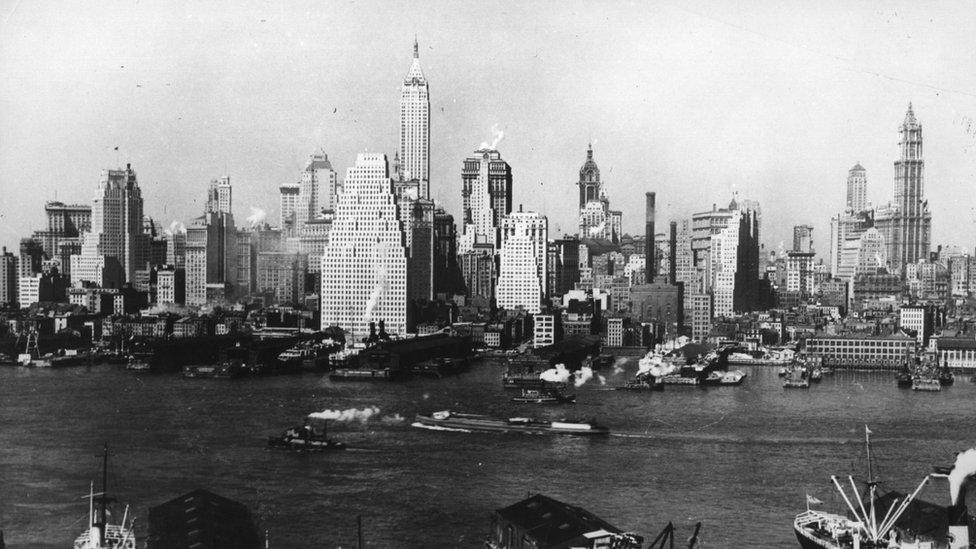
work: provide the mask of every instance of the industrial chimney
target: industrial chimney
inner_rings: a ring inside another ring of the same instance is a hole
[[[645,233],[645,262],[646,284],[653,284],[656,273],[655,256],[655,192],[646,192]]]

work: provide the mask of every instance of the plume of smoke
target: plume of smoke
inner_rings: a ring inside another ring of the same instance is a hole
[[[581,369],[573,373],[574,379],[574,383],[575,387],[580,387],[586,383],[594,377],[594,373],[591,367],[583,365]]]
[[[555,367],[545,370],[540,375],[540,379],[544,381],[556,383],[567,383],[573,374],[567,369],[564,364],[556,364]]]
[[[314,412],[308,415],[311,418],[330,420],[341,422],[360,421],[365,422],[374,416],[380,414],[380,409],[374,406],[371,406],[360,409],[352,408],[344,410],[325,410],[321,412]]]
[[[492,135],[492,139],[491,143],[486,142],[482,142],[482,143],[479,149],[497,150],[497,145],[501,142],[504,137],[504,133],[498,126],[498,124],[493,124],[491,130]]]
[[[406,420],[404,417],[397,413],[392,414],[394,415],[388,415],[381,417],[381,421],[385,423],[400,423]]]
[[[655,377],[659,377],[670,374],[677,368],[674,365],[665,363],[660,355],[652,351],[639,361],[638,366],[638,375],[645,374],[649,374]]]
[[[366,305],[363,317],[364,322],[369,320],[382,295],[386,288],[387,284],[388,273],[386,264],[387,248],[387,243],[382,241],[377,244],[373,268],[374,268],[375,282],[373,290]]]
[[[598,225],[590,228],[588,232],[589,236],[593,237],[598,235],[604,232],[606,224],[606,222],[604,221]]]
[[[599,375],[599,374],[596,376],[601,386],[602,385],[606,385],[607,381],[605,377],[603,375]]]
[[[959,504],[960,494],[967,478],[976,474],[976,448],[973,448],[958,454],[955,462],[954,467],[947,477],[950,485],[950,491],[951,501],[953,505]]]
[[[251,213],[246,219],[247,223],[253,227],[259,225],[264,222],[267,216],[266,212],[263,209],[252,206],[250,207]]]
[[[613,374],[618,375],[624,372],[623,365],[628,361],[628,357],[617,357],[613,365]]]
[[[167,236],[172,236],[175,234],[185,234],[186,230],[185,226],[181,221],[175,220],[171,222],[168,228],[163,231]]]

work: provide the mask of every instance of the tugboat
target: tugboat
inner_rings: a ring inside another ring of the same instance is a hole
[[[954,377],[951,371],[948,366],[948,359],[946,356],[943,368],[939,370],[938,378],[941,385],[946,386],[951,386],[954,382]]]
[[[513,402],[521,403],[550,404],[575,403],[576,398],[573,394],[566,395],[562,394],[558,389],[523,389],[520,395],[512,398]]]
[[[129,515],[127,505],[120,524],[109,524],[108,519],[108,504],[116,500],[106,495],[108,447],[106,442],[103,452],[102,491],[96,494],[91,486],[89,497],[89,528],[74,541],[74,549],[136,549],[136,542],[132,519]],[[98,506],[96,514],[96,501]]]
[[[903,388],[911,388],[913,385],[913,376],[906,363],[900,371],[895,375],[895,379],[898,387]]]
[[[656,377],[650,372],[640,372],[636,374],[635,378],[629,381],[623,386],[615,388],[617,390],[640,391],[661,391],[664,389],[664,385],[658,382]]]
[[[880,496],[871,458],[870,430],[865,426],[865,441],[868,465],[867,489],[861,495],[852,476],[848,476],[845,483],[835,475],[830,478],[847,506],[846,515],[812,510],[809,506],[823,504],[817,498],[807,495],[807,510],[795,516],[794,531],[800,546],[805,549],[966,549],[970,547],[968,523],[972,520],[965,505],[965,487],[976,471],[936,468],[934,473],[927,475],[910,495],[892,491]],[[950,486],[950,507],[943,507],[916,498],[926,484],[933,478],[948,478]],[[850,492],[844,488],[850,483]],[[956,468],[963,467],[956,461]],[[976,448],[965,453],[976,452]]]
[[[444,410],[425,415],[417,413],[415,426],[468,432],[475,431],[501,432],[506,433],[512,432],[537,435],[552,434],[560,434],[580,436],[590,436],[609,435],[610,431],[605,427],[599,425],[593,420],[562,420],[550,421],[523,417],[495,418],[486,415],[462,413]]]
[[[917,391],[938,392],[942,390],[942,384],[938,378],[917,376],[913,379],[912,386],[912,390]]]
[[[783,387],[788,389],[791,388],[801,388],[806,389],[810,387],[810,381],[809,376],[805,367],[799,367],[797,368],[792,368],[786,377],[783,383]]]
[[[281,435],[269,437],[268,443],[269,447],[295,450],[300,451],[315,451],[342,450],[346,448],[345,443],[328,438],[325,419],[318,417],[314,413],[307,416],[303,425],[290,428]]]

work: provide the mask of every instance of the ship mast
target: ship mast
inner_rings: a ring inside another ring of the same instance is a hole
[[[875,506],[876,494],[876,482],[873,473],[873,466],[871,454],[870,436],[871,432],[867,425],[865,425],[865,437],[868,472],[868,479],[867,479],[869,491],[870,516],[869,518],[872,523],[872,527],[877,530]]]

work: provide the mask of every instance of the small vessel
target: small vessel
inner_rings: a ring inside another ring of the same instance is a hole
[[[382,368],[378,369],[370,368],[342,368],[334,371],[329,374],[329,379],[333,381],[379,381],[399,379],[401,373],[388,368]]]
[[[444,428],[453,430],[535,434],[535,435],[556,434],[587,436],[609,435],[609,429],[599,425],[593,420],[557,420],[551,421],[524,417],[496,418],[485,415],[462,413],[450,411],[438,411],[427,415],[419,414],[415,417],[418,426],[425,427]]]
[[[303,425],[290,428],[281,435],[269,437],[268,443],[269,447],[305,451],[341,450],[346,448],[345,443],[327,437],[327,429],[326,420],[313,413],[306,417]]]
[[[822,380],[823,373],[820,367],[814,367],[810,372],[809,379],[813,382],[818,382]]]
[[[734,371],[724,372],[719,382],[719,385],[724,386],[729,386],[740,385],[744,380],[747,375],[743,370],[732,370]]]
[[[784,380],[783,385],[784,388],[810,388],[810,379],[806,368],[800,367],[798,368],[792,368]]]
[[[954,376],[948,366],[948,358],[946,358],[944,364],[943,368],[939,370],[938,378],[941,385],[946,386],[952,385],[954,382]]]
[[[439,378],[448,375],[456,374],[465,370],[468,365],[468,360],[464,358],[437,358],[413,364],[410,369],[411,374],[426,377],[434,377]]]
[[[784,366],[778,369],[778,376],[780,377],[784,377],[788,375],[790,370],[788,367]]]
[[[75,366],[87,364],[90,362],[91,355],[87,352],[80,352],[76,349],[63,349],[50,358],[51,367],[62,367]]]
[[[512,398],[513,402],[523,403],[548,404],[575,403],[576,398],[573,394],[566,395],[562,394],[558,389],[523,389],[520,395]]]
[[[895,379],[898,387],[905,388],[911,388],[913,385],[913,381],[914,377],[906,364],[899,372],[895,374]]]
[[[670,374],[660,378],[659,383],[666,385],[689,386],[696,386],[701,385],[702,380],[699,376],[692,377],[679,374]]]
[[[641,391],[660,391],[664,389],[664,385],[658,382],[656,377],[649,372],[639,372],[635,377],[635,378],[627,382],[624,386],[616,387],[616,390]]]
[[[331,355],[339,350],[337,342],[327,339],[320,342],[304,341],[297,344],[280,353],[277,358],[286,368],[299,369],[309,369],[324,370],[329,368]]]
[[[942,390],[942,384],[938,378],[924,377],[918,376],[913,379],[912,389],[915,391],[924,391],[937,392]]]
[[[74,541],[73,549],[136,549],[136,540],[131,518],[126,505],[120,524],[111,524],[108,519],[108,505],[115,500],[106,495],[108,447],[106,442],[103,452],[102,491],[96,494],[91,486],[89,497],[89,528]]]

